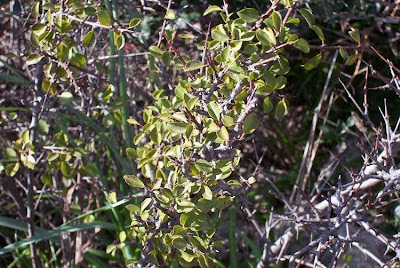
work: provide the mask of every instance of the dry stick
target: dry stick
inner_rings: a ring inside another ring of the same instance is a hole
[[[173,44],[171,40],[164,34],[164,37],[167,42],[167,43],[170,48],[174,53],[183,66],[186,66],[186,63],[180,53],[177,49]],[[194,76],[192,72],[190,70],[188,73],[191,78],[194,78]]]
[[[382,181],[379,176],[372,176],[379,171],[379,165],[370,165],[363,168],[363,172],[362,176],[367,179],[358,183],[353,184],[347,187],[341,192],[341,196],[346,195],[351,195],[357,192],[363,191],[371,188],[375,186],[380,184]],[[271,253],[278,254],[284,245],[289,243],[294,237],[295,228],[300,228],[296,224],[294,227],[290,227],[271,247]],[[396,243],[390,242],[383,234],[379,234],[366,223],[361,222],[361,226],[371,233],[384,243],[394,251],[400,255],[400,249]],[[315,208],[321,212],[323,212],[332,206],[336,207],[340,205],[340,201],[335,193],[328,200],[324,200],[319,203],[315,205]],[[392,136],[393,143],[398,146],[393,146],[392,155],[397,154],[400,150],[400,134]],[[384,150],[377,158],[380,163],[384,162],[386,158],[386,151]]]
[[[264,13],[256,23],[254,27],[250,30],[253,31],[259,28],[264,20],[275,10],[280,1],[281,0],[275,0],[272,4],[270,8]]]
[[[356,45],[342,46],[341,45],[335,46],[330,46],[324,45],[318,46],[314,45],[310,45],[310,49],[323,50],[336,50],[340,49],[347,50],[358,49],[362,47],[361,43]]]
[[[33,102],[31,108],[32,113],[32,117],[31,122],[29,128],[31,132],[30,140],[35,148],[36,145],[35,139],[36,140],[40,109],[40,105],[39,96],[41,88],[41,78],[43,71],[43,61],[40,61],[37,65],[35,74],[33,94]],[[26,215],[28,227],[28,238],[34,236],[35,232],[33,214],[33,199],[34,191],[33,187],[34,183],[33,178],[33,171],[29,169],[27,173],[27,196],[28,202]],[[35,268],[41,267],[38,257],[36,253],[36,248],[34,242],[30,246],[30,252],[32,260],[32,267]]]
[[[394,65],[391,61],[388,60],[377,51],[374,47],[370,46],[373,51],[388,65],[399,74],[400,74],[400,69],[399,69],[395,66]]]
[[[123,58],[129,57],[133,57],[149,55],[151,53],[147,52],[141,52],[139,53],[134,53],[119,55],[118,53],[117,55],[105,56],[100,57],[91,59],[88,60],[88,64],[90,64],[94,62],[95,61],[102,60],[106,60],[116,58],[125,57]]]
[[[209,37],[211,28],[211,23],[209,23],[206,37],[205,41],[203,54],[202,57],[202,63],[205,64],[206,64],[206,58],[208,50],[207,51]],[[206,67],[205,66],[201,68],[200,72],[200,76],[202,76],[204,71]]]
[[[307,169],[305,175],[305,181],[307,181],[311,172],[312,167],[316,156],[317,150],[318,150],[321,139],[324,132],[324,128],[327,122],[327,119],[329,115],[331,107],[332,107],[333,98],[334,94],[332,93],[330,98],[329,101],[327,110],[324,119],[323,117],[323,122],[317,139],[314,143],[311,151],[311,155],[310,158],[308,166],[307,164]],[[303,185],[303,192],[305,189],[305,185]]]
[[[165,29],[167,24],[167,20],[165,17],[163,23],[161,30],[159,34],[159,38],[158,40],[157,47],[159,47],[161,45],[162,39],[164,35]],[[169,11],[171,6],[172,0],[169,0],[168,2],[167,11],[166,9],[166,13],[167,15]]]
[[[72,20],[77,21],[77,22],[92,26],[93,27],[102,28],[110,30],[116,30],[122,33],[123,32],[131,33],[131,34],[135,33],[134,31],[124,28],[115,28],[112,26],[108,26],[100,24],[100,23],[88,21],[84,19],[80,19],[73,16],[65,13],[64,15],[65,15]]]
[[[386,131],[386,135],[387,139],[386,138],[387,146],[387,153],[388,155],[386,156],[387,162],[390,158],[390,163],[392,167],[396,167],[392,152],[392,144],[391,146],[392,138],[392,130],[390,126],[389,117],[387,107],[386,98],[384,101],[385,112],[384,114],[379,106],[379,110],[384,120],[385,124]]]
[[[397,256],[400,256],[400,248],[398,242],[391,241],[383,234],[382,234],[373,227],[368,223],[363,221],[358,221],[359,225],[364,228],[364,229],[375,237],[379,240],[389,248],[395,252],[396,252]]]
[[[339,81],[345,90],[348,95],[348,96],[352,101],[356,107],[363,116],[365,118],[365,122],[377,133],[378,131],[375,127],[373,123],[370,119],[368,114],[365,114],[361,108],[355,100],[351,94],[348,90],[347,88],[341,80],[340,78]]]
[[[383,267],[388,266],[383,262],[371,252],[363,247],[357,242],[352,242],[351,244],[358,248],[362,253],[368,256],[378,264],[381,266],[379,267]]]
[[[314,140],[318,119],[320,115],[323,103],[324,103],[329,93],[328,88],[336,61],[338,54],[338,50],[336,50],[335,54],[332,60],[331,64],[323,90],[318,106],[314,109],[314,113],[311,130],[310,131],[308,140],[306,146],[304,150],[303,157],[300,167],[298,175],[296,181],[296,185],[299,185],[299,187],[304,193],[307,178],[305,175],[307,165],[313,165],[309,162],[310,160],[310,155],[312,151],[314,143]],[[296,189],[293,189],[290,199],[291,203],[296,195]],[[298,199],[302,196],[298,195],[296,199]]]

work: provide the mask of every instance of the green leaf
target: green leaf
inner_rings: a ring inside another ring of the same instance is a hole
[[[97,12],[97,16],[98,20],[102,25],[109,26],[111,22],[111,18],[109,14],[106,10],[101,10]]]
[[[339,49],[339,52],[342,58],[345,60],[349,57],[349,55],[347,51],[348,50],[343,49]]]
[[[129,118],[128,120],[127,118],[127,122],[130,124],[135,125],[140,125],[138,121],[137,120],[133,118]]]
[[[321,29],[321,28],[316,25],[312,25],[314,26],[310,27],[318,36],[321,41],[324,42],[324,35]]]
[[[20,166],[19,162],[15,162],[17,163],[11,163],[6,166],[6,174],[11,177],[15,176],[15,175],[18,171]]]
[[[277,107],[276,105],[275,115],[280,119],[284,117],[287,113],[288,112],[288,108],[286,103],[285,100],[280,100],[282,101],[278,102]]]
[[[63,176],[67,178],[71,178],[73,175],[74,171],[68,163],[64,161],[61,162],[61,166],[60,168],[63,175]]]
[[[351,37],[358,43],[360,43],[360,33],[356,30],[352,30],[354,31],[350,31],[348,32]]]
[[[174,134],[181,134],[185,133],[186,129],[186,128],[188,124],[179,122],[174,122],[172,123],[168,123],[167,126],[170,131]]]
[[[203,14],[203,16],[205,16],[212,13],[217,12],[223,11],[222,10],[219,6],[213,5],[212,5],[208,7]]]
[[[243,125],[243,133],[246,134],[250,134],[252,133],[258,128],[259,124],[258,120],[254,115],[250,114],[245,119]]]
[[[136,158],[137,156],[136,150],[133,148],[127,148],[126,151],[126,155],[127,153],[128,157],[132,158]]]
[[[32,28],[32,32],[37,36],[39,36],[43,34],[44,33],[45,33],[47,26],[46,24],[42,24],[38,23],[39,24],[35,24]]]
[[[63,92],[62,94],[58,95],[58,97],[60,101],[60,103],[65,105],[67,104],[71,104],[73,100],[73,96],[72,93],[68,92]]]
[[[292,45],[296,48],[305,53],[309,53],[310,51],[310,47],[308,43],[305,39],[301,38],[299,39]]]
[[[174,11],[170,9],[169,10],[168,9],[164,18],[168,20],[174,20],[176,19],[176,15]]]
[[[8,148],[4,150],[3,154],[5,158],[9,160],[13,160],[17,159],[17,153],[14,149],[10,148]]]
[[[203,159],[199,159],[201,160],[198,160],[194,163],[195,167],[199,170],[207,173],[211,173],[213,170],[211,163]]]
[[[227,115],[222,118],[222,122],[227,128],[231,128],[235,126],[235,123],[232,117]]]
[[[149,49],[150,54],[155,57],[160,59],[161,57],[162,59],[163,51],[161,49],[156,46],[150,46]]]
[[[225,126],[223,126],[217,133],[218,137],[221,138],[224,142],[228,142],[229,140],[229,134]]]
[[[47,174],[42,174],[40,178],[42,183],[45,185],[51,186],[53,183],[53,181],[51,175]]]
[[[141,19],[139,18],[134,18],[130,20],[128,28],[130,29],[135,27],[139,25],[141,23]]]
[[[274,34],[271,28],[267,28],[267,30],[263,29],[258,29],[256,32],[256,36],[259,41],[265,46],[276,45],[276,39]]]
[[[71,64],[77,67],[84,67],[86,63],[86,59],[84,55],[80,53],[76,53],[72,52],[70,56],[69,61]]]
[[[225,30],[221,24],[212,29],[211,34],[212,38],[217,41],[224,42],[229,40],[230,39],[227,34]]]
[[[120,34],[116,34],[115,36],[114,34],[114,43],[117,49],[120,50],[125,46],[125,39],[124,35]]]
[[[221,109],[219,108],[217,103],[213,101],[207,105],[207,110],[211,118],[218,121],[220,120]]]
[[[312,13],[311,10],[304,8],[299,10],[301,14],[304,18],[309,26],[310,27],[312,27],[314,24],[314,18]]]
[[[205,66],[201,61],[193,60],[195,61],[190,61],[186,64],[185,69],[186,73],[187,72],[199,69]]]
[[[263,102],[263,109],[264,113],[270,113],[273,109],[273,104],[269,98],[270,97],[266,97]]]
[[[273,24],[275,30],[280,31],[280,30],[282,23],[282,18],[280,13],[276,11],[274,11],[271,16],[271,17]]]
[[[242,10],[237,13],[240,18],[249,23],[256,22],[260,17],[260,16],[257,10],[253,8],[247,8]]]
[[[32,16],[37,20],[40,15],[40,2],[35,2],[33,5],[31,11],[32,9]]]
[[[204,199],[208,200],[212,200],[213,196],[213,194],[210,188],[206,185],[204,185],[203,188],[204,192],[203,190],[203,195]]]
[[[187,244],[186,240],[181,237],[177,237],[172,240],[172,245],[176,248],[181,250],[185,250],[187,246]]]
[[[136,188],[145,188],[145,186],[143,182],[137,177],[133,175],[126,175],[122,178],[124,178],[125,182],[131,186],[135,187]]]
[[[91,47],[95,42],[96,38],[95,40],[95,34],[93,30],[90,31],[84,36],[83,45],[87,47]]]
[[[348,66],[353,65],[356,61],[358,59],[358,55],[352,55],[350,56],[349,56],[345,62],[345,65]]]
[[[300,21],[300,19],[298,18],[290,18],[287,22],[287,24],[292,24],[299,25]]]
[[[37,131],[39,135],[47,135],[49,132],[49,126],[45,120],[41,119],[40,119],[38,123],[38,126]]]
[[[24,144],[28,144],[30,141],[30,134],[29,130],[25,130],[25,132],[24,130],[21,136],[22,140]]]
[[[36,54],[31,54],[27,57],[26,61],[26,65],[31,65],[36,64],[45,56],[43,56]]]
[[[321,62],[322,56],[321,54],[318,54],[306,62],[303,66],[306,70],[311,70],[318,66],[319,63]]]

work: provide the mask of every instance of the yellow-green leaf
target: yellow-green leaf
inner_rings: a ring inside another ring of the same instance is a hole
[[[308,9],[304,8],[299,10],[301,14],[304,18],[309,26],[310,27],[312,27],[314,24],[314,18],[312,12]]]
[[[254,115],[250,114],[245,119],[243,125],[243,133],[246,134],[250,134],[252,133],[258,128],[259,124],[258,120]]]
[[[213,101],[207,105],[207,110],[211,118],[218,121],[220,120],[221,109],[219,108],[217,103]]]
[[[15,175],[18,171],[20,166],[18,162],[14,163],[11,163],[6,166],[6,174],[11,177],[15,176]]]
[[[31,65],[36,64],[45,56],[43,56],[36,54],[31,54],[27,57],[26,61],[26,65]]]
[[[206,185],[204,185],[203,188],[204,192],[203,190],[203,195],[204,199],[208,200],[212,200],[213,196],[213,194],[210,188]]]
[[[126,183],[136,188],[145,188],[145,186],[143,182],[137,177],[133,175],[126,175],[123,177]]]
[[[321,28],[316,25],[312,25],[314,26],[310,27],[318,36],[321,41],[324,42],[324,35],[321,29]]]
[[[150,46],[149,49],[150,54],[155,57],[157,58],[161,58],[163,54],[163,51],[159,48],[156,46]]]
[[[40,36],[41,35],[46,31],[47,26],[46,24],[42,24],[38,23],[36,24],[32,27],[32,31],[36,36]]]
[[[211,34],[212,38],[217,41],[224,42],[229,40],[229,38],[225,30],[221,24],[212,29]]]
[[[257,10],[253,8],[247,8],[242,10],[237,13],[240,18],[249,23],[256,22],[260,17],[260,16]]]
[[[256,32],[256,36],[257,38],[263,45],[268,46],[272,44],[272,45],[276,45],[276,39],[274,34],[271,28],[267,28],[267,30],[263,29],[258,29]]]
[[[124,35],[120,34],[116,34],[114,37],[114,43],[117,49],[120,50],[125,46],[125,39]]]
[[[167,126],[170,131],[175,134],[181,134],[185,133],[186,129],[186,128],[188,124],[179,122],[174,122],[172,123],[168,123]]]
[[[321,54],[318,54],[312,58],[305,63],[303,67],[307,70],[311,70],[318,66],[319,63],[321,62],[322,56]]]
[[[263,102],[263,109],[264,113],[270,113],[273,109],[273,104],[269,98],[270,97],[266,97]]]
[[[281,26],[282,22],[282,18],[280,13],[276,11],[274,11],[271,16],[271,17],[273,24],[275,30],[280,31]]]
[[[98,20],[102,25],[109,26],[111,22],[111,18],[109,14],[106,10],[101,10],[97,12],[97,16]]]
[[[352,55],[350,56],[349,56],[345,62],[345,65],[348,66],[353,65],[356,61],[358,59],[358,55]]]
[[[49,132],[49,126],[45,120],[41,119],[38,122],[38,126],[37,131],[39,135],[47,135]]]
[[[292,45],[296,48],[305,53],[309,53],[310,51],[310,47],[308,43],[305,39],[301,38],[299,39]]]
[[[170,20],[174,20],[176,19],[176,15],[174,11],[170,9],[169,10],[168,9],[164,18]]]
[[[129,28],[128,26],[129,30],[131,28],[133,28],[137,26],[141,23],[141,19],[139,18],[135,18],[131,19],[129,23]]]
[[[205,160],[201,159],[199,160],[197,160],[194,164],[197,169],[204,172],[209,173],[213,171],[213,169],[211,163]]]
[[[287,102],[286,104],[285,100],[282,100],[279,102],[278,103],[276,107],[275,114],[279,119],[283,118],[287,113],[288,111]]]
[[[95,34],[93,30],[90,31],[84,36],[83,45],[87,47],[91,47],[95,42]]]
[[[222,139],[225,142],[229,141],[229,134],[225,126],[223,126],[217,133],[218,137]]]
[[[217,12],[223,11],[222,10],[219,6],[213,5],[212,5],[208,7],[203,14],[203,16],[205,16],[212,13]]]
[[[349,57],[349,55],[347,51],[348,50],[343,49],[339,49],[339,52],[342,58],[345,60]]]
[[[176,248],[181,250],[185,250],[187,246],[187,244],[186,240],[181,237],[177,237],[172,240],[172,245]]]
[[[193,60],[195,61],[190,61],[186,64],[185,69],[186,73],[187,72],[199,69],[205,66],[201,61]]]
[[[348,32],[351,37],[358,43],[360,43],[360,33],[356,30],[352,30],[354,31],[350,31]]]

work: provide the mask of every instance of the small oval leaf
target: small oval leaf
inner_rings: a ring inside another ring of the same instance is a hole
[[[143,182],[137,177],[133,175],[126,175],[123,177],[126,183],[134,187],[139,188],[145,188],[145,186]]]

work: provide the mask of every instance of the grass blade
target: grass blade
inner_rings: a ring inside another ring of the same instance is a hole
[[[75,232],[87,230],[95,228],[100,228],[105,229],[118,230],[118,228],[113,224],[105,222],[89,222],[91,223],[73,225],[71,226],[64,226],[54,230],[45,231],[44,233],[34,235],[34,236],[22,240],[8,245],[0,249],[0,255],[8,253],[17,249],[21,247],[27,246],[33,243],[36,243],[44,240],[48,240],[59,236],[62,234]]]
[[[236,232],[236,208],[232,208],[228,210],[229,216],[229,253],[230,263],[230,267],[234,268],[238,268],[237,260],[236,245],[236,240],[235,236]]]
[[[19,221],[12,218],[4,217],[5,216],[0,216],[0,225],[1,227],[5,227],[20,231],[27,232],[27,223],[25,222]],[[35,226],[35,231],[37,235],[43,235],[48,231],[39,227]],[[55,237],[50,240],[52,241],[59,244],[61,242],[60,238],[56,237]]]

